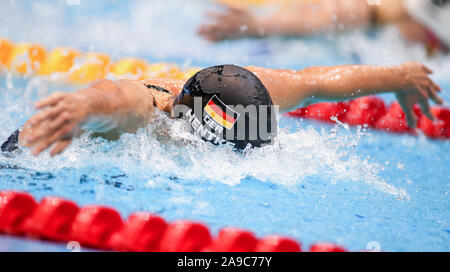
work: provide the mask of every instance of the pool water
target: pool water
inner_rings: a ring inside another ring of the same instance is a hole
[[[0,154],[0,190],[17,190],[29,192],[38,199],[52,195],[71,199],[81,206],[93,203],[113,206],[125,217],[133,212],[142,210],[156,213],[169,220],[186,219],[206,222],[214,234],[222,227],[231,226],[249,229],[259,236],[279,234],[296,238],[307,248],[311,243],[322,241],[336,242],[352,251],[373,248],[389,251],[450,251],[450,203],[449,199],[450,173],[447,168],[450,163],[450,142],[430,140],[423,136],[397,135],[336,124],[332,125],[281,116],[280,121],[281,132],[275,145],[251,151],[247,154],[238,154],[227,149],[212,147],[191,136],[184,123],[160,114],[154,123],[132,135],[126,134],[114,142],[85,135],[78,139],[60,156],[50,159],[47,153],[35,158],[25,149],[13,155]],[[318,38],[284,38],[250,39],[211,44],[198,38],[194,30],[204,18],[203,12],[210,8],[217,9],[210,1],[88,1],[82,1],[79,6],[53,1],[4,1],[0,3],[0,37],[7,37],[15,41],[37,41],[49,48],[67,45],[86,51],[101,51],[116,57],[134,56],[143,58],[150,62],[171,61],[183,66],[206,66],[225,63],[299,69],[312,65],[332,65],[348,63],[395,64],[410,60],[422,61],[436,71],[433,77],[444,89],[443,98],[450,102],[450,56],[438,56],[428,60],[419,47],[405,44],[398,40],[396,30],[391,28],[375,33],[355,32]],[[0,76],[1,139],[5,139],[33,113],[33,102],[57,90],[74,91],[74,87],[31,76],[22,77],[5,73]],[[0,250],[64,250],[66,245],[44,244],[0,237]],[[393,101],[392,95],[384,95],[386,101]]]

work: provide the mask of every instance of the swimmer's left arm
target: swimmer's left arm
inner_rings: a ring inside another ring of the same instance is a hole
[[[297,108],[302,102],[316,102],[330,100],[334,101],[345,100],[373,94],[394,92],[405,113],[410,126],[415,127],[416,119],[413,109],[414,103],[419,103],[425,115],[433,119],[428,99],[440,104],[444,101],[436,94],[442,89],[427,76],[433,71],[418,62],[409,62],[401,65],[393,66],[347,65],[347,66],[313,67],[298,71],[288,70],[277,70],[258,67],[247,67],[258,76],[269,91],[274,103],[280,106],[280,111],[286,111]]]

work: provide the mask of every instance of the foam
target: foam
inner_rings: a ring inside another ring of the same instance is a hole
[[[112,142],[99,138],[91,138],[88,132],[75,141],[63,154],[52,159],[47,152],[36,158],[31,156],[29,150],[25,149],[12,157],[0,156],[0,164],[38,171],[53,172],[65,168],[75,168],[82,172],[86,169],[126,169],[129,175],[138,175],[148,180],[148,186],[167,186],[166,180],[174,177],[191,182],[205,182],[214,183],[218,182],[231,186],[237,185],[248,177],[252,177],[262,182],[272,183],[290,188],[297,187],[310,178],[316,176],[329,180],[330,185],[345,182],[365,183],[377,190],[396,196],[397,198],[408,199],[408,194],[402,189],[388,184],[378,174],[382,166],[367,159],[361,158],[355,151],[361,138],[368,137],[362,130],[348,134],[348,126],[339,123],[333,128],[319,128],[309,125],[305,128],[301,125],[292,132],[287,128],[281,130],[276,143],[272,146],[250,150],[244,154],[235,152],[225,147],[216,147],[204,142],[190,133],[187,123],[181,120],[170,119],[166,114],[159,112],[155,121],[135,134],[124,134],[119,141]],[[0,138],[5,139],[18,125],[13,116],[25,119],[33,113],[32,102],[35,98],[44,96],[58,87],[37,79],[30,79],[21,87],[14,77],[8,84],[18,85],[10,90],[1,86],[1,91],[5,113],[0,118],[7,128],[0,133]]]

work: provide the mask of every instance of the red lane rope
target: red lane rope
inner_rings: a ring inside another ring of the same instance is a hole
[[[158,251],[171,252],[301,252],[301,244],[292,239],[276,235],[272,235],[259,239],[252,232],[236,228],[225,228],[220,231],[217,237],[212,236],[208,227],[201,223],[184,220],[176,221],[169,223],[159,216],[145,212],[138,212],[131,215],[127,220],[123,220],[120,215],[115,209],[103,206],[91,205],[80,208],[72,201],[56,197],[46,197],[38,204],[31,195],[25,192],[5,191],[0,191],[0,233],[64,242],[76,241],[85,246],[100,249],[122,251],[154,252]],[[315,243],[309,250],[315,252],[340,252],[347,250],[342,247],[328,243]]]
[[[319,103],[287,113],[291,116],[296,117],[309,118],[326,122],[335,122],[330,118],[335,117],[340,121],[348,124],[352,126],[363,125],[376,129],[383,130],[395,133],[405,133],[416,134],[416,131],[410,128],[406,121],[405,115],[400,106],[397,102],[393,103],[387,107],[381,98],[374,96],[368,96],[345,102]],[[450,109],[443,107],[432,107],[431,111],[437,119],[432,121],[422,114],[420,107],[416,105],[414,111],[418,117],[416,127],[424,133],[428,137],[436,139],[450,139]]]

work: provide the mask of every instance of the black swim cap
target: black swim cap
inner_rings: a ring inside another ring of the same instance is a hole
[[[189,79],[184,86],[177,103],[188,107],[183,110],[175,110],[174,114],[184,118],[189,122],[193,130],[205,140],[218,144],[229,144],[241,150],[249,145],[257,147],[273,143],[278,128],[277,111],[266,88],[258,78],[251,72],[241,67],[230,65],[220,65],[201,70]]]

